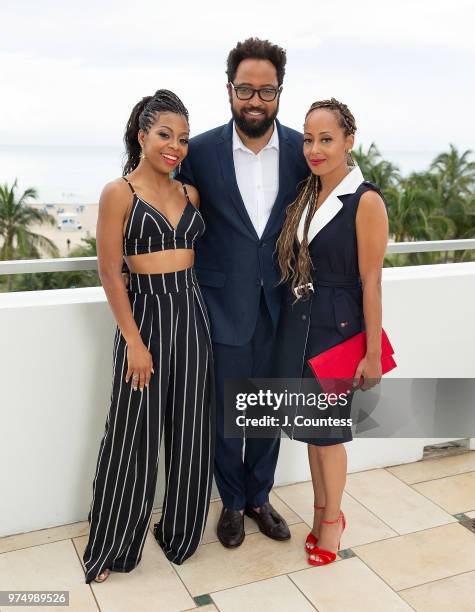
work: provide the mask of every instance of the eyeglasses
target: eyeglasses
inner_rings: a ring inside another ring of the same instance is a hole
[[[231,85],[235,92],[238,99],[243,100],[251,100],[256,92],[260,99],[267,102],[273,101],[276,97],[282,90],[282,86],[278,87],[277,89],[272,87],[266,87],[259,89],[255,89],[244,85],[240,86],[236,86],[230,82],[229,85]]]

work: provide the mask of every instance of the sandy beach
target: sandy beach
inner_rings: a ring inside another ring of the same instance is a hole
[[[31,231],[42,235],[53,241],[57,246],[60,251],[60,256],[63,257],[69,256],[67,251],[78,245],[85,245],[80,241],[87,236],[95,236],[98,211],[98,204],[77,205],[69,204],[55,204],[46,209],[56,219],[56,224],[54,227],[46,224],[31,226]],[[39,209],[44,209],[45,204],[28,204]],[[76,225],[80,225],[82,229],[76,229]],[[57,228],[60,223],[61,229]],[[68,238],[70,243],[68,248]],[[62,222],[67,219],[66,223]]]

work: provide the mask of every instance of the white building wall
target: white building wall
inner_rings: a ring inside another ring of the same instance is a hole
[[[102,288],[0,294],[0,366],[2,385],[0,400],[0,471],[1,475],[0,536],[86,520],[92,493],[92,480],[108,408],[111,386],[113,335],[115,323]],[[383,324],[394,347],[398,368],[390,374],[399,377],[475,377],[475,360],[472,355],[475,344],[475,263],[454,264],[383,269]],[[443,440],[423,439],[356,439],[347,445],[349,472],[421,459],[424,445]],[[283,438],[275,485],[309,480],[306,445]],[[164,461],[160,461],[161,467],[155,503],[161,506]],[[213,497],[219,496],[214,486]]]

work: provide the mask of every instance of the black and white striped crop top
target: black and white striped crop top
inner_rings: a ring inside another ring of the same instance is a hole
[[[193,249],[195,240],[205,232],[205,226],[202,216],[195,206],[191,203],[184,185],[183,187],[186,198],[186,204],[176,228],[172,225],[163,213],[139,197],[126,177],[121,177],[128,183],[133,195],[133,203],[126,227],[123,240],[123,249],[124,255],[135,255],[173,249]]]

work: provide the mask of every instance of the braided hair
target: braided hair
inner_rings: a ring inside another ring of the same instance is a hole
[[[321,189],[321,181],[319,176],[312,173],[302,182],[298,196],[286,209],[286,216],[281,233],[276,243],[277,257],[281,273],[279,284],[290,280],[292,290],[297,286],[311,282],[311,273],[312,263],[308,248],[308,232],[311,220],[316,209],[317,200]],[[311,112],[317,109],[327,109],[335,113],[339,126],[343,129],[345,137],[355,133],[357,128],[354,117],[346,105],[332,97],[331,99],[318,101],[313,103],[305,116],[305,121]],[[309,204],[304,224],[303,238],[297,255],[294,248],[298,226],[304,209]],[[351,153],[347,153],[347,162],[349,166],[356,166]]]
[[[124,137],[127,158],[123,167],[123,176],[127,175],[137,167],[140,161],[141,148],[138,139],[138,133],[141,128],[146,134],[155,121],[159,113],[170,112],[184,116],[188,123],[189,117],[189,113],[178,96],[169,90],[161,89],[156,91],[153,96],[146,96],[134,106],[126,126]]]

